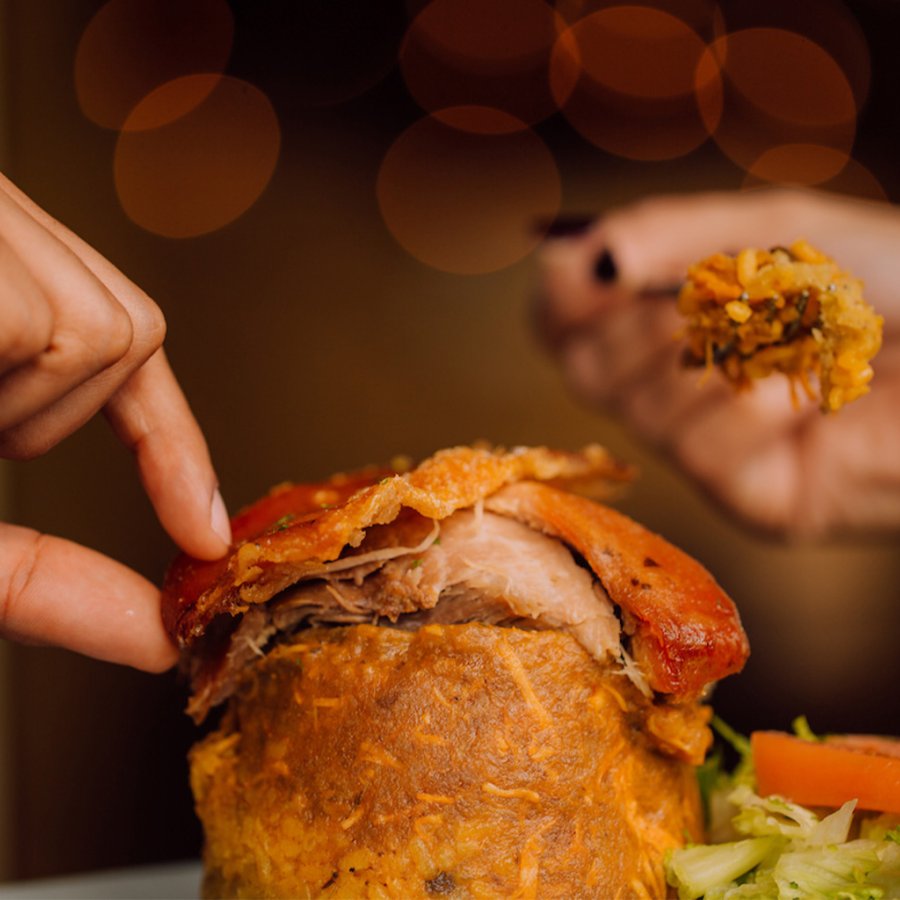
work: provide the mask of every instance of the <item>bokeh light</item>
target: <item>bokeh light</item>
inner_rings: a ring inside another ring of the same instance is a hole
[[[411,22],[400,51],[400,67],[408,89],[418,104],[428,113],[459,106],[477,106],[501,109],[511,114],[510,125],[517,120],[527,126],[542,120],[557,110],[547,79],[547,70],[555,40],[563,26],[562,20],[545,0],[487,0],[474,4],[467,0],[433,0]],[[480,121],[458,118],[453,127],[478,127]]]
[[[578,47],[583,74],[592,81],[624,95],[660,99],[687,95],[692,92],[694,71],[703,50],[703,44],[698,35],[676,17],[654,9],[632,5],[612,7],[581,20],[570,32]]]
[[[775,185],[797,187],[812,187],[871,200],[888,201],[887,193],[873,173],[859,162],[832,148],[802,145],[783,145],[769,149],[750,167],[743,184],[744,189]]]
[[[663,160],[685,155],[705,141],[718,121],[722,93],[717,68],[711,67],[700,80],[697,76],[699,64],[707,50],[699,35],[678,18],[660,10],[633,5],[604,8],[579,20],[559,37],[553,53],[550,76],[552,91],[569,123],[590,142],[611,153],[637,160]]]
[[[396,240],[413,256],[436,269],[457,274],[482,274],[505,268],[526,256],[542,239],[532,228],[534,221],[552,220],[560,209],[561,193],[560,175],[552,155],[540,138],[521,124],[508,123],[504,133],[486,134],[457,130],[431,114],[412,125],[396,139],[382,162],[377,183],[377,196],[384,221]],[[495,110],[493,117],[505,115]]]
[[[862,199],[883,202],[890,202],[887,192],[877,177],[867,168],[852,158],[842,171],[835,177],[820,184],[819,189],[831,192],[844,194]]]
[[[526,123],[504,111],[491,107],[472,105],[461,105],[435,110],[432,115],[445,124],[460,130],[473,132],[487,135],[508,133],[524,129],[528,127]]]
[[[711,40],[715,35],[715,24],[719,9],[715,0],[643,0],[635,5],[653,9],[670,15],[682,21],[705,40]],[[621,0],[556,0],[555,7],[559,13],[570,25],[595,13],[613,7],[621,6]]]
[[[801,34],[823,48],[834,60],[847,78],[854,95],[857,108],[861,107],[868,94],[871,78],[871,60],[867,39],[860,24],[841,0],[729,0],[722,8],[721,13],[725,31],[734,32],[754,27],[776,28]]]
[[[258,198],[271,178],[279,155],[280,133],[279,122],[268,98],[254,86],[235,78],[211,74],[180,77],[154,90],[136,106],[119,136],[115,151],[114,170],[116,188],[123,209],[135,223],[157,235],[174,238],[187,238],[214,231],[239,218]],[[153,130],[129,130],[128,125],[133,118],[141,122],[163,120],[165,110],[184,108],[184,96],[193,97],[205,91],[206,99],[185,115]]]
[[[771,148],[763,153],[748,169],[748,174],[763,181],[774,183],[813,186],[819,184],[837,176],[849,161],[846,154],[832,148],[809,144],[785,144]]]
[[[816,145],[829,148],[847,159],[855,137],[856,103],[847,78],[832,57],[819,46],[801,35],[780,29],[752,28],[728,34],[714,41],[701,59],[697,72],[698,81],[722,90],[721,103],[701,108],[714,110],[715,120],[708,116],[707,124],[721,150],[734,162],[748,170],[767,151],[785,144]],[[721,78],[713,80],[710,74],[720,70]]]
[[[234,30],[233,16],[226,0],[112,0],[98,11],[82,34],[75,57],[75,88],[79,104],[85,116],[102,127],[118,130],[122,128],[135,105],[153,89],[178,77],[198,72],[222,73],[231,52]],[[206,97],[196,93],[182,98],[184,108],[171,110],[173,114],[183,114]],[[215,83],[208,79],[204,83],[210,91]],[[132,120],[129,127],[142,127],[139,121]]]

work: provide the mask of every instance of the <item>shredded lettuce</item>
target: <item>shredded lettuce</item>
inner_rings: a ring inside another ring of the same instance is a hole
[[[679,900],[763,900],[887,900],[900,898],[900,816],[890,815],[863,818],[858,824],[858,837],[851,839],[856,801],[850,801],[825,817],[778,796],[760,797],[756,792],[749,741],[718,720],[712,721],[715,731],[737,751],[740,761],[731,775],[723,770],[719,753],[698,772],[704,801],[711,844],[689,846],[669,853],[666,863],[668,883],[678,890]],[[803,717],[793,724],[798,737],[819,741]]]
[[[729,793],[728,802],[738,810],[732,821],[735,830],[747,836],[744,840],[719,844],[691,846],[671,852],[667,860],[667,876],[670,884],[678,889],[680,900],[736,900],[755,897],[783,900],[886,900],[900,896],[900,826],[868,829],[869,837],[848,840],[856,801],[851,801],[824,818],[796,804],[777,797],[761,798],[744,783]]]
[[[885,896],[882,888],[870,881],[868,876],[874,873],[880,865],[877,842],[863,841],[851,841],[839,845],[791,850],[782,854],[774,867],[773,876],[779,890],[778,897],[837,897],[847,900],[851,898],[881,898]]]
[[[679,900],[694,900],[707,895],[721,885],[735,882],[759,865],[775,848],[778,839],[769,837],[758,837],[735,842],[712,845],[691,846],[673,853],[669,863],[670,883],[679,888]]]
[[[732,820],[735,829],[742,834],[755,835],[778,835],[792,839],[802,840],[806,844],[817,846],[842,843],[847,840],[856,801],[848,801],[837,811],[821,820],[812,812],[801,806],[776,796],[764,798],[757,796],[749,786],[743,784],[738,786],[728,795],[728,801],[739,810]]]

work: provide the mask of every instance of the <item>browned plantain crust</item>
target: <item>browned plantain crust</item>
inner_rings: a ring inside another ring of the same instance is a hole
[[[707,710],[692,704],[670,705],[649,702],[620,674],[600,665],[567,633],[467,625],[429,626],[413,632],[364,625],[303,631],[249,668],[220,729],[194,748],[191,759],[192,782],[206,836],[206,897],[552,897],[665,897],[662,860],[667,849],[701,837],[701,823],[695,778],[689,761],[701,757],[708,741]]]

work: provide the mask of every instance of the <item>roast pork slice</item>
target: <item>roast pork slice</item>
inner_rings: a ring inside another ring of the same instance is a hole
[[[365,577],[358,577],[351,567],[326,580],[297,585],[277,600],[272,608],[276,624],[283,630],[296,625],[299,619],[317,623],[386,619],[406,626],[430,621],[446,623],[478,621],[494,624],[520,624],[569,630],[596,659],[620,654],[620,625],[608,597],[587,569],[579,565],[563,543],[512,519],[478,510],[457,512],[441,523],[440,536],[423,552],[392,559]],[[415,613],[415,621],[405,622],[404,617]]]

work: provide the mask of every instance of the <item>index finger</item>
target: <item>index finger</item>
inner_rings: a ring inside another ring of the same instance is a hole
[[[223,556],[231,541],[230,521],[220,494],[205,440],[161,348],[111,398],[104,411],[117,435],[135,453],[142,482],[163,526],[181,548],[191,555],[203,559],[213,559]]]

